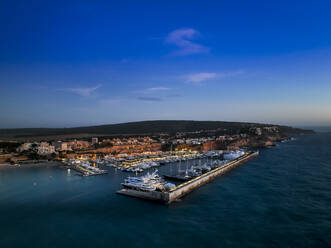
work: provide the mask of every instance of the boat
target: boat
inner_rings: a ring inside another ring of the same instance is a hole
[[[150,174],[149,171],[146,175],[139,177],[130,177],[126,178],[122,184],[124,188],[136,190],[141,191],[154,191],[158,190],[160,191],[164,190],[166,183],[158,174],[158,170],[155,170],[154,172]]]
[[[246,152],[239,150],[235,151],[231,151],[224,153],[223,157],[224,157],[225,160],[230,160],[230,161],[238,158],[246,154],[244,153]]]

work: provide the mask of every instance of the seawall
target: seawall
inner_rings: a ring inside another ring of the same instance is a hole
[[[216,177],[220,175],[224,174],[228,171],[252,158],[257,156],[259,152],[254,152],[232,161],[224,165],[193,179],[177,186],[169,191],[168,203],[170,203],[182,197],[197,188],[211,181]]]
[[[160,191],[146,192],[128,189],[123,189],[118,191],[117,193],[124,195],[150,200],[157,201],[169,204],[186,195],[192,191],[207,183],[211,181],[216,177],[224,174],[228,171],[247,161],[248,160],[258,156],[259,152],[252,152],[221,166],[210,171],[200,176],[179,185],[173,188],[168,192],[158,192]]]

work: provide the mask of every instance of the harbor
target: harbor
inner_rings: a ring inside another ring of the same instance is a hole
[[[219,176],[209,183],[192,191],[173,203],[167,204],[116,194],[122,187],[121,183],[128,177],[142,176],[157,169],[160,176],[171,173],[176,174],[179,161],[148,169],[141,173],[127,172],[104,165],[97,165],[102,169],[108,169],[108,174],[84,177],[80,176],[71,168],[69,174],[63,163],[48,162],[37,164],[14,167],[1,167],[0,176],[1,193],[2,227],[3,238],[0,247],[23,247],[29,239],[37,247],[44,247],[51,243],[55,246],[70,247],[79,245],[83,247],[98,246],[134,246],[138,243],[148,247],[179,247],[216,246],[229,247],[228,239],[232,240],[235,247],[249,246],[264,247],[256,243],[247,243],[253,237],[264,239],[266,247],[275,236],[283,239],[274,246],[306,247],[307,243],[313,247],[325,247],[311,235],[315,229],[328,236],[330,228],[326,218],[330,217],[329,190],[330,174],[327,165],[330,155],[330,136],[315,135],[297,136],[296,140],[282,143],[272,149],[262,149],[259,156],[244,163],[225,174]],[[143,244],[153,234],[159,235],[160,239],[150,241],[147,245]],[[200,164],[199,159],[188,161],[188,168]],[[186,161],[181,161],[181,170],[186,170]],[[287,233],[295,235],[299,239],[291,239]],[[152,200],[161,192],[154,191]],[[203,230],[196,232],[191,239],[193,229]],[[300,215],[303,219],[286,217]],[[17,238],[17,231],[22,233],[22,238]],[[177,186],[185,181],[172,182]],[[207,163],[207,158],[203,158],[201,164]],[[322,157],[323,151],[329,151]],[[218,161],[222,157],[212,159]],[[209,167],[211,163],[210,157],[208,163]],[[55,227],[58,233],[54,235]],[[83,244],[78,243],[79,239]]]
[[[141,186],[141,184],[134,183],[132,188],[130,184],[127,184],[127,181],[123,184],[124,188],[116,192],[119,194],[148,200],[156,201],[168,204],[178,200],[192,191],[215,179],[218,176],[222,175],[236,167],[241,164],[259,155],[258,151],[253,152],[247,152],[239,157],[208,171],[185,182],[176,186],[170,183],[162,182],[159,178],[156,183],[149,184],[149,177],[145,182],[144,177],[142,180],[143,184],[152,185],[152,187],[142,188],[144,187],[136,187],[139,185]],[[158,177],[154,173],[153,178]]]
[[[108,172],[108,170],[103,170],[97,167],[95,162],[91,166],[91,164],[89,161],[83,160],[84,161],[72,159],[67,161],[67,165],[68,169],[72,169],[76,171],[82,176],[90,176],[107,174]]]

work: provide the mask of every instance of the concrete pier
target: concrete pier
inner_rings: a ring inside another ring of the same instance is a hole
[[[123,189],[117,192],[117,193],[129,196],[140,198],[167,203],[171,203],[176,200],[179,199],[199,187],[211,181],[216,177],[224,174],[228,171],[247,161],[248,160],[258,156],[259,152],[251,152],[237,159],[230,161],[230,162],[212,170],[200,176],[188,181],[173,188],[168,192],[159,192],[155,191],[151,192],[145,192],[127,189]]]
[[[91,176],[107,174],[109,172],[105,170],[95,171],[89,170],[81,166],[77,165],[74,166],[70,166],[67,168],[70,168],[78,172],[80,174],[78,175],[85,176]]]
[[[141,191],[130,189],[122,189],[116,192],[119,194],[120,194],[132,197],[141,198],[146,200],[155,201],[163,203],[168,203],[169,201],[169,193],[167,192],[153,191],[149,192]]]

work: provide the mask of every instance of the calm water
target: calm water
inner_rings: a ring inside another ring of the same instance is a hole
[[[177,247],[331,247],[331,135],[312,135],[310,136],[299,136],[297,140],[281,144],[275,148],[263,150],[258,158],[252,160],[185,197],[181,202],[170,205],[161,205],[114,194],[120,187],[120,183],[127,174],[112,171],[108,175],[84,178],[77,176],[73,172],[69,176],[67,171],[57,168],[32,168],[28,169],[16,168],[0,168],[0,247]]]

